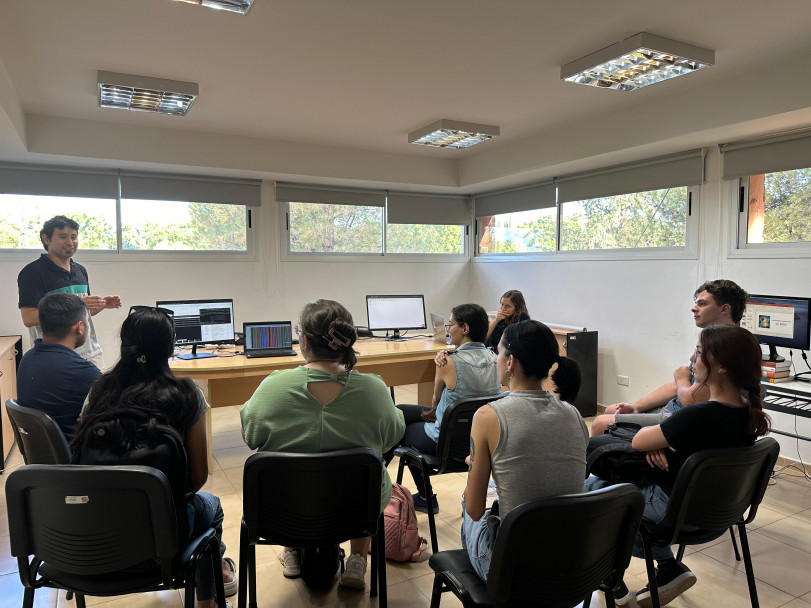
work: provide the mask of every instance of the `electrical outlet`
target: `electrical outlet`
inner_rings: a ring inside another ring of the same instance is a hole
[[[629,376],[621,375],[617,375],[616,380],[618,385],[627,386],[629,386]]]

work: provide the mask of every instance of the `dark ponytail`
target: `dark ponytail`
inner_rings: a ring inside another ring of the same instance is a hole
[[[306,305],[302,311],[299,324],[302,334],[307,338],[313,353],[318,359],[334,360],[339,362],[348,370],[353,369],[357,362],[357,354],[352,348],[357,339],[357,334],[351,315],[345,307],[336,301],[320,299]]]
[[[517,360],[526,376],[542,380],[548,377],[550,369],[557,363],[558,367],[552,375],[552,379],[557,388],[558,396],[563,400],[571,403],[576,399],[581,383],[581,375],[579,365],[573,360],[559,355],[559,347],[552,331],[543,323],[533,320],[527,320],[507,326],[498,349],[505,349],[504,355],[512,356]]]

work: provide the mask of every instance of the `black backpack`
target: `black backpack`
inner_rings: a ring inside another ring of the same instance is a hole
[[[338,544],[314,547],[305,547],[300,549],[300,571],[303,582],[310,588],[323,591],[329,589],[334,581],[335,575],[339,568],[342,574],[344,570],[344,551]]]
[[[195,492],[189,491],[187,457],[182,438],[173,427],[163,424],[148,414],[133,408],[110,410],[109,416],[95,424],[87,441],[79,451],[73,454],[71,463],[89,465],[139,465],[152,467],[163,472],[169,483],[175,507],[178,527],[178,538],[183,543],[190,537],[190,528],[191,503]],[[136,439],[134,445],[128,449],[121,446],[121,441],[111,439],[116,434],[113,427],[123,424],[134,425]]]
[[[640,425],[632,423],[618,423],[607,426],[605,434],[589,438],[587,449],[587,460],[586,475],[592,474],[602,479],[618,483],[625,482],[639,484],[646,478],[655,474],[654,469],[648,464],[645,453],[632,448],[631,443],[635,434],[640,430]]]

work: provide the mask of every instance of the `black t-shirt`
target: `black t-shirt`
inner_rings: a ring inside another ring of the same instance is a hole
[[[507,319],[502,319],[495,327],[489,338],[485,342],[485,346],[492,347],[495,352],[498,353],[498,346],[501,340],[503,333],[508,325]],[[525,313],[521,313],[519,317],[519,322],[530,319],[529,315]]]
[[[748,407],[737,407],[715,401],[711,401],[682,408],[661,423],[660,427],[667,442],[675,451],[667,453],[670,471],[660,471],[655,481],[669,494],[678,472],[688,457],[696,452],[707,449],[741,447],[752,445],[756,439],[750,428]]]
[[[39,302],[45,295],[58,292],[66,292],[81,295],[89,294],[89,282],[86,269],[80,264],[70,259],[70,272],[69,272],[55,264],[46,254],[42,254],[40,258],[26,265],[18,275],[19,308],[27,307],[36,308]]]

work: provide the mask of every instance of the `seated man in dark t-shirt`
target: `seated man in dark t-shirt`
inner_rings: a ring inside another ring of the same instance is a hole
[[[44,338],[35,340],[33,347],[23,356],[17,374],[17,400],[20,405],[41,410],[51,416],[58,424],[68,440],[72,437],[73,430],[91,385],[102,374],[96,365],[80,356],[74,349],[84,343],[88,336],[89,316],[85,304],[79,296],[68,293],[54,293],[44,297],[38,304],[38,314]]]

